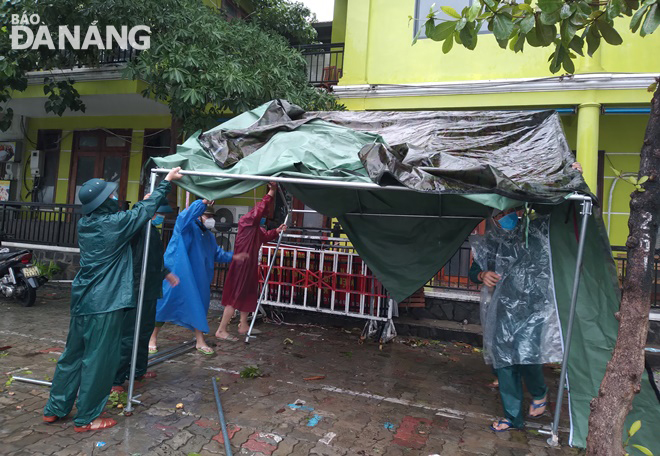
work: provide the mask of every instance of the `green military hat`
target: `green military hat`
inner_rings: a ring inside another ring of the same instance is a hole
[[[82,204],[82,212],[87,215],[96,209],[118,188],[118,184],[114,182],[108,182],[102,179],[94,178],[84,183],[81,187],[78,193],[79,200]]]

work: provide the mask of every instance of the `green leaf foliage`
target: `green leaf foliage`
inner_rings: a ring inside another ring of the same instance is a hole
[[[608,44],[615,45],[620,45],[623,41],[622,37],[619,34],[614,28],[611,22],[606,19],[604,14],[595,23],[597,25],[600,32],[603,38]]]
[[[615,26],[615,19],[625,16],[631,17],[630,27],[633,32],[645,36],[655,32],[660,25],[660,0],[606,0],[597,2],[586,0],[488,0],[478,0],[462,10],[461,15],[448,5],[439,7],[444,14],[456,20],[445,20],[443,29],[432,28],[436,41],[443,41],[442,50],[446,54],[452,49],[453,41],[469,49],[475,48],[482,21],[486,21],[499,46],[520,53],[526,43],[533,47],[548,47],[554,45],[554,49],[548,60],[553,74],[563,70],[568,73],[575,73],[574,59],[586,53],[590,58],[599,48],[603,39],[608,45],[617,46],[623,44],[623,38]],[[433,12],[426,23],[435,21],[437,14]]]
[[[512,33],[514,26],[511,15],[504,13],[501,14],[495,14],[493,21],[493,32],[497,40],[508,40]]]
[[[466,26],[460,31],[460,37],[463,44],[468,49],[472,50],[476,47],[477,43],[477,32],[475,29],[473,22],[468,22]]]
[[[539,0],[537,4],[541,11],[547,13],[551,13],[560,10],[564,4],[563,0]]]
[[[450,35],[443,43],[442,47],[442,51],[445,55],[451,51],[454,42],[453,35]]]
[[[461,15],[457,13],[455,9],[449,6],[442,6],[441,9],[444,13],[451,17],[458,19],[460,19]]]
[[[253,23],[263,30],[271,31],[284,37],[292,44],[298,45],[305,44],[310,44],[316,41],[317,37],[317,33],[312,24],[316,22],[316,15],[306,6],[302,3],[297,1],[267,0],[252,0],[254,9],[248,17],[249,22]]]
[[[643,446],[635,444],[631,445],[642,453],[647,456],[653,456],[653,453],[647,448]]]
[[[173,117],[182,122],[186,133],[216,125],[218,117],[245,111],[274,98],[285,98],[308,110],[330,110],[343,108],[330,93],[308,85],[306,60],[291,42],[312,42],[316,36],[310,24],[313,16],[303,4],[281,0],[254,0],[255,12],[245,20],[228,20],[223,10],[209,7],[199,0],[84,0],[58,0],[56,9],[50,3],[34,0],[14,0],[0,5],[0,16],[28,11],[38,13],[44,24],[81,24],[83,29],[95,20],[100,30],[107,25],[120,26],[148,25],[151,29],[151,47],[134,56],[123,72],[123,78],[140,80],[147,84],[143,95],[167,105]],[[93,47],[87,50],[51,51],[43,47],[37,52],[30,50],[11,50],[9,35],[0,32],[0,55],[6,58],[0,61],[0,129],[7,129],[11,122],[11,110],[5,107],[13,92],[27,89],[27,72],[39,68],[45,70],[78,66],[98,67],[103,51]],[[44,88],[46,112],[62,115],[68,110],[83,111],[85,107],[72,81],[57,81],[46,79]],[[51,32],[58,30],[51,25]]]
[[[642,425],[641,420],[636,420],[638,421],[633,422],[628,432],[628,435],[631,437],[635,435],[638,432]]]
[[[654,32],[660,24],[660,6],[657,2],[650,7],[645,20],[643,24],[640,32],[642,36],[648,35]]]
[[[450,21],[441,23],[436,26],[430,21],[426,23],[426,33],[427,37],[435,41],[443,41],[447,39],[447,37],[451,36],[456,28],[456,22]]]

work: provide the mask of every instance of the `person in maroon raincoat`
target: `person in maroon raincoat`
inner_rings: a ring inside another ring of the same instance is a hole
[[[259,289],[258,278],[258,262],[259,250],[262,244],[274,240],[282,232],[286,230],[286,224],[282,225],[276,229],[267,231],[260,226],[262,218],[268,214],[270,208],[273,203],[277,187],[277,183],[268,183],[269,191],[259,203],[239,220],[237,234],[234,247],[234,254],[241,253],[247,253],[248,257],[244,262],[231,262],[226,278],[222,296],[222,304],[224,308],[223,316],[216,334],[217,339],[236,341],[237,338],[229,334],[227,328],[236,309],[240,312],[240,321],[238,330],[240,334],[246,334],[249,328],[248,319],[248,314],[256,310]]]

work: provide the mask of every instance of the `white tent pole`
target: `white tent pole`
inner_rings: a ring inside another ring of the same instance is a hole
[[[192,171],[180,170],[180,174],[198,176],[214,177],[231,180],[246,180],[266,182],[273,182],[321,186],[328,187],[357,189],[374,190],[382,190],[405,191],[419,193],[426,193],[431,194],[431,192],[419,192],[404,186],[382,186],[372,182],[347,182],[332,180],[296,178],[254,175],[212,172]],[[592,201],[591,196],[575,193],[571,193],[564,198],[567,200],[586,201],[587,200]],[[154,168],[151,173],[156,173],[167,174],[171,169],[159,168]],[[487,194],[493,192],[483,192]]]
[[[584,247],[589,216],[592,214],[592,201],[590,197],[585,197],[582,202],[582,219],[577,253],[576,266],[569,313],[564,350],[554,415],[554,419],[552,427],[552,434],[547,443],[552,446],[559,446],[558,434],[558,430],[565,385],[567,366],[569,355],[575,314],[577,298],[581,275]]]
[[[142,315],[146,278],[149,249],[149,245],[151,233],[151,220],[149,220],[146,227],[146,233],[144,239],[144,245],[138,297],[134,333],[129,379],[128,398],[126,407],[123,412],[131,416],[133,409],[133,401],[132,403],[134,388],[136,367],[136,363],[138,351],[140,324]],[[156,173],[152,171],[150,181],[150,194],[154,191],[156,179]]]

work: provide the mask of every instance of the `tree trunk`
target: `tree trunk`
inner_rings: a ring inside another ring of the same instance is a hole
[[[587,456],[621,456],[625,454],[622,443],[624,421],[631,409],[634,396],[639,392],[644,368],[644,348],[646,343],[653,281],[654,250],[658,223],[660,199],[660,90],[656,90],[651,103],[651,112],[641,153],[639,177],[648,176],[648,180],[643,186],[644,192],[634,191],[631,196],[629,224],[629,236],[626,243],[628,249],[626,274],[623,284],[623,292],[620,310],[617,314],[619,329],[615,347],[597,396],[592,400],[587,441]]]

